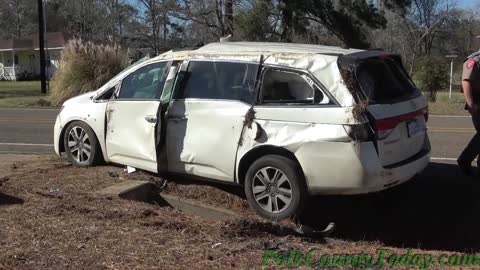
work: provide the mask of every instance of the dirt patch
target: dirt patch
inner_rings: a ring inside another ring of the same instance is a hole
[[[386,247],[402,254],[406,252],[405,248],[389,247],[367,234],[362,234],[368,241],[341,234],[338,239],[314,239],[301,236],[295,231],[296,227],[292,222],[271,223],[249,214],[246,202],[236,191],[222,189],[217,186],[180,181],[168,183],[165,192],[192,199],[210,200],[213,205],[224,206],[246,213],[242,218],[226,221],[213,221],[185,215],[173,209],[153,204],[96,196],[95,191],[127,179],[148,180],[161,183],[160,177],[140,172],[127,175],[120,167],[106,166],[91,168],[76,168],[53,156],[32,156],[23,160],[15,160],[1,166],[15,166],[6,177],[10,178],[0,188],[0,269],[206,269],[223,269],[228,268],[259,269],[263,259],[265,248],[285,252],[297,248],[305,252],[314,247],[324,254],[355,253],[375,253],[377,249]],[[357,210],[353,215],[359,223],[365,214]],[[420,251],[414,248],[413,252],[440,254],[435,251]],[[355,227],[356,221],[346,220],[345,224]],[[318,215],[328,207],[315,209]],[[329,202],[319,202],[318,206],[325,206]],[[269,262],[269,268],[274,269],[273,262]],[[380,216],[374,222],[381,223]],[[418,193],[426,194],[421,188]],[[351,228],[343,233],[355,230]],[[395,231],[402,227],[396,226]]]
[[[240,213],[250,215],[255,215],[254,211],[251,210],[246,200],[243,196],[241,187],[225,186],[210,184],[204,184],[183,179],[179,181],[168,181],[161,193],[171,194],[188,199],[197,200],[208,205],[225,208]]]

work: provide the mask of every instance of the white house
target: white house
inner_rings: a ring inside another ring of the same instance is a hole
[[[0,39],[0,80],[20,80],[27,77],[36,77],[40,76],[40,67],[39,46],[38,34],[33,34],[17,39]],[[67,41],[74,36],[59,32],[47,33],[46,37],[48,50],[46,50],[46,54],[49,60],[47,63],[47,76],[50,77],[58,66],[62,51]]]

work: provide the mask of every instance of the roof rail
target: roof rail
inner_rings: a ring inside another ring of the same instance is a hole
[[[172,52],[187,51],[199,49],[200,47],[204,46],[204,43],[203,42],[199,42],[197,45],[191,46],[184,46],[177,48],[172,49]]]

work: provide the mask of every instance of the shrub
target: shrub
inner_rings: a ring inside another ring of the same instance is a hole
[[[59,105],[71,97],[97,89],[113,77],[127,66],[129,61],[127,51],[116,45],[99,45],[92,42],[84,42],[80,39],[73,39],[67,43],[63,51],[59,67],[55,73],[50,83],[51,89],[50,99],[53,105]]]
[[[414,75],[414,79],[418,85],[421,91],[428,94],[428,99],[432,102],[436,102],[436,95],[437,91],[441,90],[448,86],[449,79],[448,70],[448,65],[434,60],[435,59],[425,57],[419,60],[416,66]]]

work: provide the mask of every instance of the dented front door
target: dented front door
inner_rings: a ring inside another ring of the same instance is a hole
[[[255,82],[258,65],[245,63],[236,63],[216,61],[192,61],[184,63],[180,75],[182,81],[177,89],[167,114],[167,148],[168,168],[170,172],[186,173],[214,179],[233,182],[235,178],[234,174],[237,149],[242,132],[246,113],[250,108],[254,96]]]
[[[156,150],[157,146],[157,127],[161,127],[161,119],[158,119],[158,115],[160,103],[160,98],[165,82],[168,69],[166,61],[147,65],[138,69],[123,79],[115,98],[109,101],[107,107],[106,142],[108,161],[130,166],[154,172],[158,172],[157,165],[157,154]]]

